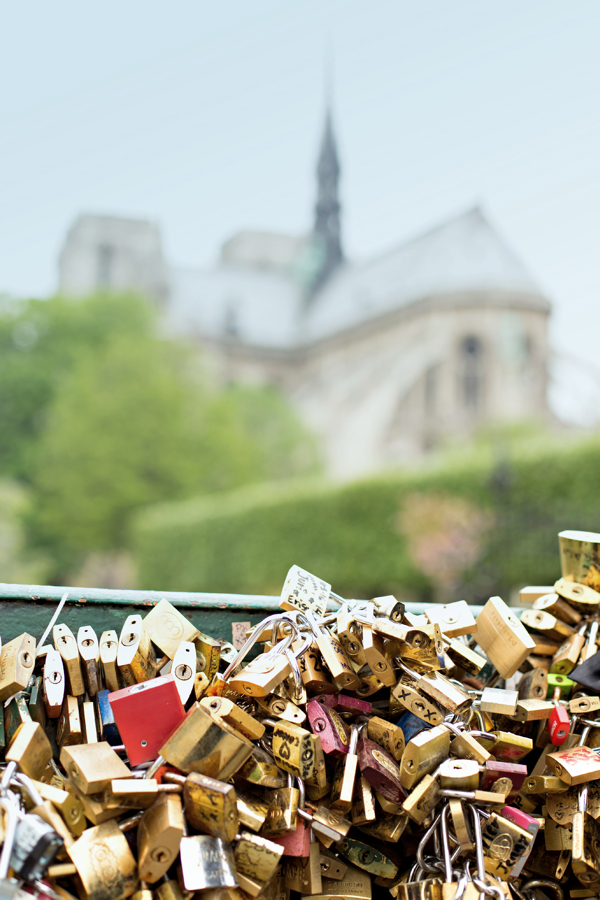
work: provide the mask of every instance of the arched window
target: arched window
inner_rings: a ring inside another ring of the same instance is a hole
[[[468,336],[463,339],[461,346],[461,383],[462,399],[464,406],[469,413],[476,414],[481,411],[483,400],[483,348],[480,339],[474,336]]]

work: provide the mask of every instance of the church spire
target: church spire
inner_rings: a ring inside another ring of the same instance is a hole
[[[312,284],[313,293],[322,285],[332,272],[343,260],[340,230],[340,205],[338,197],[338,186],[340,171],[330,105],[328,104],[317,169],[317,201],[315,207],[315,219],[313,235],[321,256],[322,261],[317,276]]]

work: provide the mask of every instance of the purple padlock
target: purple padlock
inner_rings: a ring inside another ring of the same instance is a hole
[[[335,710],[330,708],[327,704],[321,702],[323,697],[311,699],[306,706],[306,710],[310,726],[314,734],[320,737],[324,753],[339,757],[347,753],[349,746],[349,732],[343,721]]]

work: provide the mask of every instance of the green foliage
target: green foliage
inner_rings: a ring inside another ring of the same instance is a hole
[[[55,562],[50,577],[64,583],[88,554],[110,554],[127,547],[130,513],[155,502],[237,488],[269,478],[285,478],[316,469],[315,444],[274,389],[235,387],[219,390],[208,385],[196,350],[156,336],[155,316],[149,304],[139,298],[107,295],[80,301],[61,300],[33,301],[0,311],[0,411],[4,426],[0,434],[0,473],[15,475],[30,485],[30,501],[24,515],[29,546]]]
[[[91,351],[99,350],[118,336],[129,337],[151,333],[153,318],[149,305],[139,298],[108,295],[96,295],[84,301],[73,301],[58,297],[47,300],[32,300],[25,302],[6,301],[0,304],[0,457],[0,475],[15,475],[29,480],[31,474],[31,456],[33,448],[46,426],[48,408],[76,361]]]
[[[396,474],[335,488],[308,482],[285,488],[275,487],[248,490],[214,500],[200,499],[156,507],[135,521],[134,540],[140,585],[167,590],[279,593],[288,568],[295,562],[332,583],[341,595],[363,597],[392,593],[414,599],[464,599],[476,603],[499,591],[507,600],[511,591],[525,584],[551,584],[559,575],[557,532],[567,528],[600,530],[600,441],[598,437],[574,446],[531,446],[499,461],[486,450],[434,470]]]

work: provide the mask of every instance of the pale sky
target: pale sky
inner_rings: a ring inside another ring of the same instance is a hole
[[[324,110],[324,60],[330,47],[334,62],[334,115],[342,166],[343,235],[347,256],[361,258],[376,254],[478,203],[552,300],[553,406],[561,415],[600,425],[600,362],[596,348],[600,317],[600,7],[598,0],[226,0],[216,3],[197,0],[105,0],[100,5],[63,0],[15,4],[0,1],[0,156],[0,292],[44,296],[55,290],[57,256],[67,228],[80,211],[146,217],[160,223],[169,262],[195,266],[211,264],[222,241],[243,227],[300,233],[311,227],[315,188],[314,169]]]

